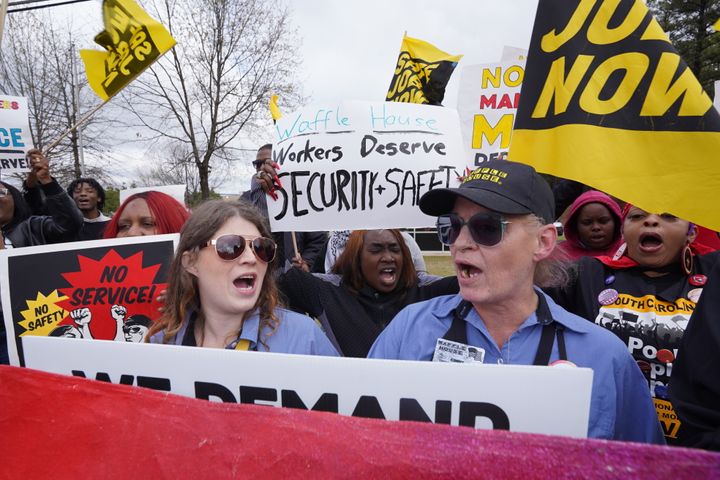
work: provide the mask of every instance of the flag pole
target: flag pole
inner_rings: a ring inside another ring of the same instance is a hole
[[[8,0],[0,0],[0,45],[2,44],[2,40],[4,32],[4,27],[7,14],[8,4]]]
[[[109,102],[104,101],[89,111],[81,118],[70,128],[53,141],[45,150],[46,155],[61,142],[66,136],[86,122],[93,115],[102,107]]]

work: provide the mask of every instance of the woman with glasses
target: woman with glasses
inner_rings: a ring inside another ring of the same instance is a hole
[[[532,167],[509,161],[490,161],[470,174],[460,187],[431,190],[420,198],[420,208],[425,214],[438,216],[438,230],[441,240],[449,245],[459,281],[460,293],[411,305],[400,312],[376,340],[368,356],[374,358],[439,361],[445,362],[532,365],[544,366],[553,365],[588,367],[594,371],[587,433],[589,437],[643,442],[664,443],[649,394],[639,369],[621,341],[609,332],[563,309],[536,287],[567,280],[565,273],[551,257],[557,241],[557,233],[553,224],[554,200],[549,186]]]
[[[338,355],[328,339],[310,318],[281,308],[278,292],[273,275],[276,246],[270,238],[269,228],[258,210],[244,202],[228,202],[218,200],[207,202],[196,208],[182,230],[178,247],[170,269],[165,312],[148,333],[149,342],[203,347],[321,355]]]

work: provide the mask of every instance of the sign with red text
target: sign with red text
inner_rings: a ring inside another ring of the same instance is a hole
[[[190,397],[228,403],[252,404],[330,412],[349,416],[395,420],[409,420],[479,428],[562,435],[581,438],[587,437],[593,370],[586,368],[562,368],[533,366],[468,364],[330,357],[242,351],[169,345],[137,344],[31,337],[24,340],[27,367],[49,372],[150,388]]]
[[[521,86],[524,75],[524,62],[518,54],[516,59],[497,63],[467,66],[462,69],[458,97],[458,113],[460,118],[464,145],[469,154],[468,163],[472,166],[481,166],[485,161],[507,158],[515,115],[520,97]]]
[[[433,227],[436,218],[422,214],[418,206],[419,198],[430,189],[459,186],[458,178],[466,167],[457,114],[454,110],[436,106],[395,102],[347,102],[337,104],[305,107],[276,121],[272,158],[280,167],[278,175],[283,187],[276,202],[268,198],[268,210],[273,231],[303,231],[415,227]]]
[[[14,365],[24,366],[21,338],[31,336],[48,336],[140,342],[155,319],[159,317],[157,296],[165,289],[169,267],[179,235],[162,235],[68,243],[4,250],[0,251],[0,288],[10,361]]]
[[[0,94],[0,175],[11,172],[29,171],[30,167],[25,158],[26,151],[34,147],[29,126],[28,104],[26,98]]]

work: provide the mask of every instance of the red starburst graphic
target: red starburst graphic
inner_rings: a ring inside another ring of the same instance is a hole
[[[138,321],[155,320],[159,315],[158,308],[161,304],[155,300],[160,292],[166,288],[167,283],[154,283],[160,264],[143,267],[143,252],[136,253],[127,258],[122,258],[115,250],[111,250],[98,261],[78,255],[79,271],[61,274],[72,286],[60,290],[61,294],[65,295],[68,299],[57,303],[69,313],[60,324],[73,325],[84,332],[83,337],[91,336],[96,339],[122,339],[122,325],[132,319]]]

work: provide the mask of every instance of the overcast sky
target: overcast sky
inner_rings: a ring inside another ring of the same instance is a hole
[[[404,31],[410,36],[424,40],[449,53],[464,55],[449,84],[443,104],[455,109],[459,77],[463,66],[499,61],[504,45],[528,49],[537,4],[537,0],[448,0],[444,2],[422,0],[287,0],[301,41],[298,50],[303,66],[300,76],[304,93],[312,103],[329,102],[345,99],[368,100],[383,100],[390,82]],[[55,8],[59,15],[71,17],[74,24],[94,33],[101,31],[100,1]],[[237,174],[223,186],[222,193],[230,193],[245,189],[249,181],[250,169],[238,168]],[[247,147],[251,148],[273,140],[269,131],[267,137],[247,141]],[[92,33],[88,40],[87,48],[92,46]]]

